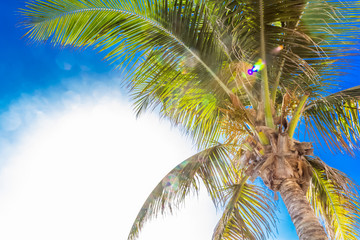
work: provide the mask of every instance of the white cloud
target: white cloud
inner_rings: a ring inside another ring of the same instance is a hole
[[[0,167],[0,240],[35,240],[125,239],[130,229],[132,222],[145,199],[161,178],[174,166],[194,153],[191,144],[166,122],[158,120],[157,115],[149,114],[136,120],[129,104],[110,82],[106,83],[83,81],[81,86],[69,84],[59,93],[55,90],[36,94],[31,96],[24,96],[10,107],[8,112],[1,115],[2,135],[10,136],[11,141],[6,138],[1,139],[0,156],[2,160]],[[210,239],[217,219],[210,200],[205,194],[201,194],[198,202],[195,197],[188,201],[187,207],[179,211],[176,215],[148,223],[140,236],[139,240],[185,239],[204,240]]]

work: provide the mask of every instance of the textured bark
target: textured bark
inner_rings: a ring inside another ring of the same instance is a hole
[[[323,227],[315,215],[313,210],[300,186],[297,184],[295,180],[289,179],[285,179],[281,185],[279,190],[281,195],[290,215],[295,227],[300,240],[327,240],[328,238]]]

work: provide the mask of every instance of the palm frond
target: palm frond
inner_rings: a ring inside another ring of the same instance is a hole
[[[330,102],[342,100],[355,99],[360,99],[360,85],[358,86],[357,86],[346,89],[340,91],[321,98],[316,100],[312,102],[305,108],[308,109],[312,107],[313,107],[322,102]]]
[[[358,193],[359,188],[347,175],[340,171],[330,167],[318,158],[308,158],[309,162],[312,167],[313,175],[307,196],[315,211],[318,217],[324,221],[327,232],[331,239],[342,240],[354,240],[359,239],[360,229],[360,199]]]
[[[173,0],[145,1],[129,0],[125,1],[95,0],[78,1],[74,0],[63,0],[45,1],[35,0],[30,2],[22,12],[25,17],[25,26],[29,28],[28,37],[35,41],[49,41],[55,45],[69,45],[81,48],[91,46],[108,52],[105,58],[113,62],[122,61],[122,68],[127,68],[129,74],[126,80],[133,91],[137,109],[142,111],[158,105],[163,106],[162,112],[164,117],[169,117],[175,123],[183,126],[185,132],[191,133],[202,148],[208,147],[204,142],[216,142],[220,138],[216,134],[218,127],[219,112],[212,99],[216,99],[216,106],[222,106],[231,100],[228,95],[233,95],[234,82],[232,74],[222,74],[224,68],[228,68],[230,59],[224,48],[217,31],[209,19],[211,13],[203,0]],[[175,106],[179,106],[171,99],[177,96],[176,91],[182,91],[181,88],[192,89],[193,100],[210,99],[211,104],[202,104],[195,108],[184,105],[177,111],[173,111]],[[200,118],[205,116],[210,116],[204,119]],[[187,122],[190,119],[194,121]]]
[[[50,39],[53,44],[70,45],[77,47],[85,47],[90,45],[111,50],[106,57],[113,61],[121,60],[130,63],[134,66],[150,51],[154,49],[162,49],[163,54],[167,49],[167,54],[174,56],[173,62],[179,62],[186,52],[190,59],[196,61],[203,70],[211,79],[216,81],[225,92],[232,92],[220,80],[216,74],[216,68],[220,65],[211,63],[224,57],[225,52],[218,47],[217,40],[207,20],[204,2],[200,0],[196,1],[190,0],[170,1],[166,0],[156,1],[142,1],[130,0],[126,1],[92,0],[83,1],[67,0],[43,1],[35,0],[28,3],[27,8],[22,10],[25,20],[24,25],[29,28],[28,37],[36,41],[45,41]]]
[[[154,109],[158,107],[162,116],[169,119],[175,125],[181,127],[184,132],[192,135],[194,139],[198,144],[200,149],[208,147],[211,143],[219,141],[219,129],[222,115],[218,108],[229,101],[224,93],[217,91],[218,88],[212,83],[205,85],[199,79],[198,74],[184,72],[184,69],[172,70],[174,69],[164,69],[162,65],[161,67],[153,67],[150,71],[142,68],[137,72],[141,72],[141,81],[137,81],[133,86],[133,98],[135,101],[135,108],[138,115],[144,111],[150,109]],[[157,56],[153,55],[151,61],[157,61]],[[210,92],[207,90],[212,87],[214,90]],[[186,64],[193,64],[188,62]]]
[[[224,212],[214,231],[213,240],[217,240],[226,239],[230,240],[247,239],[255,240],[256,239],[265,239],[271,235],[275,227],[275,209],[273,201],[265,190],[258,186],[246,183],[247,176],[230,186],[225,191],[225,195],[227,202]]]
[[[301,0],[286,2],[278,0],[264,1],[264,18],[267,59],[263,59],[268,67],[269,71],[269,83],[276,88],[278,80],[283,93],[288,92],[296,92],[301,95],[305,93],[320,96],[332,87],[344,67],[344,57],[350,54],[348,49],[359,43],[360,29],[357,25],[360,14],[360,8],[357,1],[347,2],[319,0],[309,2]],[[221,1],[211,1],[215,7],[219,23],[223,30],[222,35],[223,39],[229,39],[227,48],[232,49],[235,58],[253,63],[260,57],[260,24],[261,12],[259,6],[259,1],[245,0],[240,2],[235,0],[225,0]],[[278,46],[282,46],[281,50],[276,50]]]
[[[318,131],[330,148],[335,147],[339,149],[339,150],[344,149],[351,153],[355,149],[359,148],[357,143],[360,138],[360,86],[356,86],[330,95],[322,98],[316,99],[309,103],[304,112],[305,122],[308,128],[312,129],[312,133],[314,134]]]
[[[143,205],[135,220],[128,238],[129,240],[136,239],[145,222],[157,216],[159,213],[164,214],[168,212],[172,213],[174,208],[179,208],[187,196],[191,193],[198,193],[200,181],[205,185],[216,206],[222,202],[223,198],[221,190],[229,177],[228,169],[229,165],[226,150],[221,144],[203,151],[189,158],[177,166],[165,176],[151,193]]]
[[[141,80],[133,84],[133,97],[136,101],[136,108],[138,115],[147,109],[154,109],[158,107],[162,116],[168,118],[176,125],[181,126],[185,133],[190,133],[198,144],[200,148],[204,148],[211,144],[220,140],[222,126],[227,114],[230,110],[234,112],[238,111],[237,118],[238,121],[251,125],[251,122],[246,113],[245,106],[250,106],[251,104],[247,90],[252,88],[254,79],[249,78],[247,82],[242,82],[233,77],[233,72],[240,68],[246,67],[239,63],[233,63],[221,70],[218,76],[226,82],[230,78],[229,87],[241,90],[236,95],[234,94],[229,98],[224,92],[220,91],[215,82],[208,83],[201,80],[201,75],[193,71],[186,72],[186,69],[178,69],[169,71],[162,66],[153,68],[149,71],[142,67],[138,72],[142,74]],[[158,58],[155,53],[154,55],[149,55],[149,60],[155,62],[159,65],[165,64],[166,58],[161,58],[162,60],[158,63]],[[184,61],[183,65],[193,66],[195,62]]]

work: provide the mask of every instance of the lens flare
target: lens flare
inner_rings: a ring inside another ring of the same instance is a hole
[[[252,68],[253,69],[249,69],[248,72],[248,74],[251,75],[255,72],[257,72],[263,69],[265,63],[260,59],[259,59]]]
[[[279,46],[272,50],[272,54],[277,54],[282,50],[284,49],[283,45],[279,45]]]

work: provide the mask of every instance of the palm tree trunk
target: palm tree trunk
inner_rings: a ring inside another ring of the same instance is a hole
[[[305,195],[303,190],[301,188],[293,179],[286,179],[281,185],[279,190],[283,200],[287,208],[295,227],[300,240],[327,240],[328,238],[322,225],[321,225]]]

